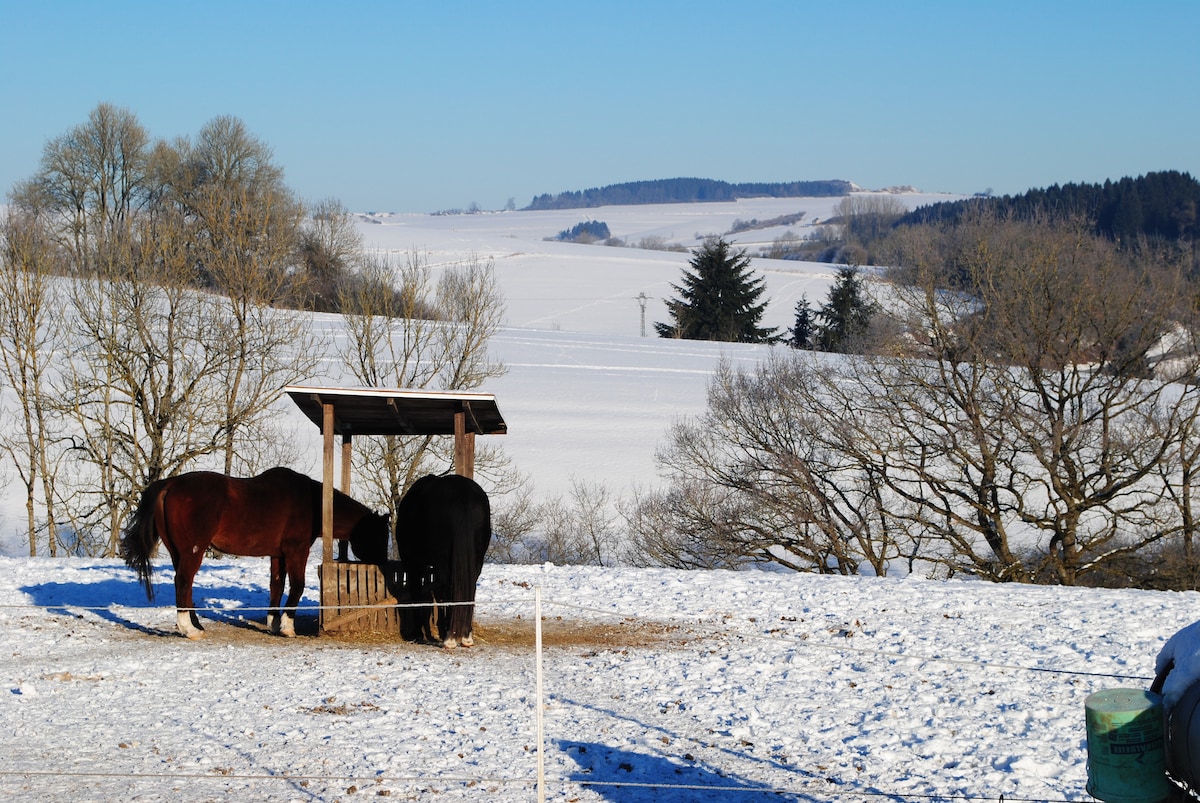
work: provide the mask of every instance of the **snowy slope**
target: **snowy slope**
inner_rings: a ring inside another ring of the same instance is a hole
[[[415,251],[436,268],[474,259],[493,260],[507,306],[508,327],[492,343],[492,354],[509,366],[509,373],[482,390],[494,393],[510,428],[500,444],[542,497],[567,493],[572,477],[608,485],[617,493],[656,482],[652,452],[673,420],[703,411],[706,381],[722,355],[739,365],[751,366],[767,354],[765,346],[667,340],[653,336],[653,322],[668,320],[664,301],[672,297],[692,254],[553,242],[547,239],[583,220],[603,220],[614,235],[634,244],[654,235],[691,249],[699,246],[706,235],[729,232],[736,220],[769,220],[804,210],[805,219],[786,228],[803,237],[833,213],[839,198],[792,198],[705,204],[677,204],[448,216],[375,213],[357,218],[368,248],[402,260]],[[764,324],[785,330],[793,323],[796,303],[804,295],[817,307],[825,300],[837,266],[755,258],[754,267],[766,279],[768,306]],[[784,230],[750,230],[726,237],[752,254]],[[911,194],[895,196],[911,207],[942,200],[948,196]],[[640,296],[646,295],[644,338]]]

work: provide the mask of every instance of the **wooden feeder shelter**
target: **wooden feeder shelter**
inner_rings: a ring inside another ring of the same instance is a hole
[[[374,564],[335,561],[333,550],[333,521],[335,434],[341,435],[341,491],[350,493],[352,440],[353,436],[392,435],[410,436],[454,435],[454,473],[473,478],[475,435],[505,434],[508,429],[492,394],[461,392],[436,392],[421,390],[290,386],[284,389],[304,414],[318,426],[323,436],[322,546],[320,631],[345,633],[369,630],[399,632],[399,618],[393,606],[399,601],[389,590],[384,571]]]

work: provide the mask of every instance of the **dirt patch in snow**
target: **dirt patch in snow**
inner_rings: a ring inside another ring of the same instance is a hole
[[[712,634],[692,632],[678,625],[628,617],[611,620],[577,620],[556,616],[542,618],[542,642],[544,649],[575,648],[602,650],[678,646],[707,637]],[[269,633],[264,622],[230,618],[215,619],[206,617],[202,619],[207,641],[286,646],[296,642],[317,643],[330,646],[394,645],[416,649],[440,648],[441,644],[405,642],[398,633],[376,632],[341,633],[319,636],[316,617],[300,616],[296,619],[297,638],[285,639]],[[475,624],[475,648],[532,649],[535,643],[534,623],[531,618],[518,616],[510,618],[478,617]],[[134,632],[141,637],[179,637],[173,628],[162,627]]]

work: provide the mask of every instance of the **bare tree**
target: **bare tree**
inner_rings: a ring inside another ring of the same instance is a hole
[[[105,241],[123,236],[131,218],[145,203],[146,151],[148,136],[131,111],[102,102],[91,112],[87,122],[48,142],[44,149],[39,171],[31,180],[19,184],[12,193],[14,205],[26,210],[40,210],[58,242],[72,250],[76,267],[86,271],[93,256]]]
[[[623,514],[611,490],[603,484],[571,477],[569,495],[534,501],[532,490],[523,477],[493,510],[493,538],[489,559],[507,563],[537,563],[550,562],[561,565],[613,565],[622,558],[622,534],[619,523]]]
[[[95,533],[92,550],[114,555],[121,524],[144,486],[222,448],[226,424],[216,377],[228,371],[225,327],[215,313],[215,299],[191,287],[192,263],[188,225],[180,219],[161,221],[140,223],[129,241],[105,250],[97,262],[98,278],[71,284],[72,336],[79,349],[67,367],[60,393],[77,434],[73,453],[85,469],[77,485],[77,530],[80,534]]]
[[[691,542],[704,535],[711,543],[687,549],[690,560],[710,549],[725,552],[737,560],[773,562],[798,570],[855,574],[868,567],[876,574],[886,574],[889,560],[899,556],[904,535],[885,512],[883,481],[873,461],[871,443],[858,440],[864,430],[855,424],[855,410],[816,355],[790,350],[777,354],[753,372],[735,371],[724,361],[709,384],[707,412],[696,418],[675,423],[657,457],[670,479],[675,507],[688,514],[681,534]]]
[[[3,440],[3,447],[11,459],[25,492],[26,532],[31,557],[38,554],[38,497],[43,501],[45,516],[46,548],[50,556],[58,555],[58,524],[56,514],[56,419],[52,414],[48,396],[53,357],[63,349],[59,289],[53,277],[63,271],[59,255],[43,224],[34,214],[9,207],[0,230],[0,279],[6,289],[0,296],[0,361],[5,377],[17,397],[16,425]]]
[[[569,497],[565,500],[560,497],[543,502],[540,506],[539,515],[541,525],[533,536],[526,541],[526,554],[537,563],[547,561],[561,565],[612,565],[616,559],[619,531],[617,526],[618,514],[611,490],[602,484],[572,477]]]
[[[493,536],[488,552],[488,560],[497,563],[515,564],[532,562],[531,553],[527,546],[532,534],[542,526],[542,507],[535,501],[532,488],[526,478],[522,478],[513,491],[493,505],[492,513]]]
[[[1163,541],[1158,553],[1149,557],[1153,574],[1167,577],[1165,587],[1177,590],[1197,590],[1200,586],[1200,556],[1197,552],[1197,537],[1200,532],[1200,513],[1197,509],[1196,491],[1200,485],[1200,394],[1192,393],[1189,399],[1182,399],[1178,408],[1183,423],[1179,440],[1175,450],[1166,454],[1158,469],[1167,501],[1172,507],[1174,515],[1160,517],[1155,523],[1157,532],[1162,533]],[[1172,518],[1176,521],[1176,527],[1166,526]],[[1145,579],[1138,576],[1131,579],[1136,582]]]
[[[20,380],[24,438],[10,440],[10,454],[30,488],[40,475],[49,528],[56,531],[56,516],[65,516],[81,551],[110,552],[128,507],[145,484],[198,464],[219,461],[226,472],[252,472],[289,448],[267,432],[281,388],[307,376],[317,360],[317,346],[306,317],[272,309],[291,292],[303,210],[286,186],[268,147],[234,117],[217,117],[203,127],[196,138],[149,144],[145,133],[131,113],[102,103],[84,124],[47,144],[39,173],[13,191],[13,206],[23,226],[12,226],[4,265],[15,291],[5,298],[8,367]],[[46,324],[45,271],[66,273],[67,326]],[[70,350],[54,376],[55,408],[46,407],[38,382],[45,382],[52,335],[70,339]],[[60,420],[71,433],[70,460],[51,472],[44,437]],[[40,239],[22,239],[36,220]]]
[[[314,311],[336,311],[344,284],[350,280],[362,253],[362,237],[349,212],[339,200],[325,199],[314,205],[300,238],[299,258],[305,272],[305,280],[298,288],[297,305]]]
[[[1030,575],[1049,573],[1059,582],[1072,584],[1120,554],[1134,552],[1161,537],[1163,527],[1152,524],[1160,514],[1164,488],[1151,477],[1180,440],[1194,388],[1171,384],[1196,374],[1195,354],[1162,350],[1186,288],[1179,268],[1148,252],[1122,252],[1106,241],[1086,235],[1078,224],[1024,223],[982,219],[957,229],[951,264],[975,309],[957,319],[942,341],[926,343],[944,374],[971,392],[953,397],[943,385],[940,397],[955,399],[954,412],[965,413],[973,405],[987,405],[993,413],[983,425],[994,442],[1004,477],[988,477],[978,490],[1005,503],[992,506],[996,515],[1007,516],[1037,538],[1027,548]],[[927,284],[907,298],[922,302],[909,307],[920,322],[933,319],[930,302],[940,296]],[[971,366],[977,382],[963,383],[964,365]]]
[[[623,556],[623,563],[635,566],[662,566],[681,569],[736,569],[753,562],[737,540],[731,524],[738,519],[740,506],[734,491],[714,483],[676,478],[665,489],[635,492],[624,513],[629,529],[629,536]]]
[[[908,211],[904,203],[893,195],[848,195],[840,201],[836,208],[836,213],[841,220],[844,241],[864,244],[874,242],[887,234],[894,223]]]
[[[282,387],[308,377],[318,360],[318,345],[307,316],[281,313],[271,307],[288,296],[301,231],[302,207],[282,183],[282,171],[272,163],[269,149],[235,118],[219,117],[203,127],[196,146],[185,146],[179,160],[189,179],[180,189],[181,207],[192,237],[191,251],[205,281],[218,292],[220,300],[212,309],[225,325],[225,335],[211,347],[224,349],[218,374],[214,378],[223,390],[219,406],[224,419],[221,440],[224,473],[252,474],[265,467],[256,463],[256,455],[241,447],[255,439],[245,437],[249,430],[262,432]]]
[[[504,306],[492,265],[475,260],[443,270],[436,284],[427,261],[413,252],[403,265],[394,265],[382,255],[365,260],[358,279],[341,297],[348,335],[339,355],[350,376],[364,386],[448,390],[472,390],[504,372],[504,366],[489,357],[487,345],[503,323]],[[370,492],[377,502],[394,511],[408,486],[423,473],[439,473],[453,464],[453,440],[443,436],[390,436],[369,439],[355,452],[356,474],[373,483]],[[476,453],[476,471],[499,481],[506,464],[497,451],[485,448]]]

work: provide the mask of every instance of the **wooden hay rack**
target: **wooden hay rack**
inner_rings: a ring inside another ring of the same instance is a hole
[[[400,633],[399,603],[404,596],[400,567],[393,563],[383,567],[333,558],[333,508],[335,465],[335,434],[341,434],[341,491],[350,493],[352,441],[354,435],[454,435],[454,473],[473,478],[475,435],[506,434],[507,426],[491,394],[394,389],[288,386],[285,390],[305,415],[319,427],[323,438],[322,559],[320,570],[320,632],[342,634],[364,632]]]

